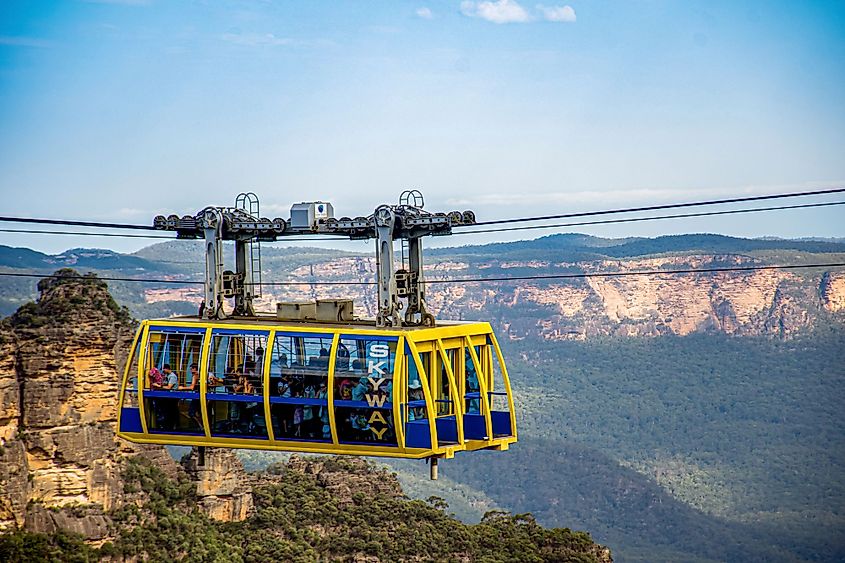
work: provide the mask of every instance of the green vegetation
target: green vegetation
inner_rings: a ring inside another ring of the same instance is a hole
[[[520,442],[507,454],[462,456],[441,465],[441,474],[486,494],[493,503],[513,511],[531,511],[545,525],[567,525],[590,530],[599,541],[613,546],[616,561],[636,560],[638,553],[649,553],[645,560],[678,560],[677,552],[717,560],[782,559],[839,560],[845,558],[845,446],[845,411],[841,408],[845,386],[845,327],[834,324],[791,340],[711,334],[647,339],[611,339],[588,342],[540,342],[532,340],[505,343],[519,411]],[[400,471],[411,471],[412,465],[389,462]],[[503,481],[501,475],[520,475]],[[773,554],[767,546],[778,546]]]
[[[36,328],[45,325],[61,324],[78,309],[83,305],[92,311],[109,311],[120,321],[129,321],[131,317],[128,308],[119,306],[107,290],[107,284],[94,274],[81,275],[72,269],[66,268],[56,271],[53,277],[45,278],[38,282],[37,289],[42,292],[53,289],[50,299],[41,299],[37,302],[29,302],[20,307],[9,319],[13,326]]]
[[[33,534],[20,531],[0,536],[0,561],[91,561],[104,557],[165,561],[309,561],[326,560],[351,561],[357,557],[375,557],[382,561],[424,560],[447,561],[468,557],[475,561],[493,562],[517,561],[590,563],[602,554],[588,534],[563,528],[543,529],[530,514],[511,515],[501,511],[490,511],[478,525],[467,525],[447,515],[442,500],[432,498],[430,503],[390,494],[355,492],[348,499],[332,493],[313,475],[275,464],[254,488],[255,515],[241,523],[217,523],[200,513],[193,491],[195,485],[184,478],[172,479],[143,457],[131,458],[124,474],[127,494],[140,495],[147,500],[140,507],[130,503],[112,514],[120,532],[116,540],[97,549],[86,546],[77,536]],[[350,475],[369,481],[390,481],[390,472],[341,458],[324,458],[322,471]]]

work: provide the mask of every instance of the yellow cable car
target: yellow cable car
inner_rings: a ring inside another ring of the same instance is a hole
[[[489,323],[440,322],[437,327],[378,328],[372,323],[282,322],[275,318],[258,316],[247,319],[208,320],[195,317],[142,321],[124,375],[119,408],[118,435],[132,442],[410,458],[452,458],[457,451],[485,449],[504,450],[517,439],[513,398],[509,378],[498,343]]]
[[[426,307],[422,237],[451,235],[452,226],[476,223],[474,212],[429,213],[425,208],[421,192],[412,189],[401,194],[399,206],[381,205],[369,217],[335,219],[329,202],[294,203],[289,220],[260,218],[256,194],[239,194],[234,208],[208,207],[193,216],[157,216],[153,223],[156,229],[175,231],[180,239],[205,239],[204,298],[198,316],[142,322],[124,375],[119,408],[118,435],[133,442],[197,446],[201,456],[206,446],[431,459],[431,477],[436,478],[437,459],[453,457],[457,451],[485,449],[504,450],[517,440],[513,395],[502,355],[489,323],[438,322]],[[376,317],[368,321],[354,317],[352,300],[319,300],[309,303],[278,303],[276,316],[256,314],[252,301],[262,290],[259,242],[314,234],[376,240]],[[235,242],[235,271],[223,271],[223,241]],[[401,268],[396,269],[393,244],[402,240]],[[234,301],[230,312],[224,308],[226,298]]]

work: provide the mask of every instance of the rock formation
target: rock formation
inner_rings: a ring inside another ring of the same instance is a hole
[[[93,277],[83,277],[71,270],[60,270],[55,277],[39,282],[40,299],[21,307],[16,314],[0,323],[0,529],[19,526],[34,531],[50,532],[61,529],[77,532],[94,542],[108,538],[113,530],[107,514],[127,501],[121,474],[127,455],[142,453],[171,475],[181,470],[163,447],[131,444],[115,437],[119,383],[135,329],[127,311],[117,306],[103,282]],[[237,503],[222,509],[219,503],[208,502],[209,515],[223,519],[244,519],[252,500],[242,490]],[[207,496],[216,495],[228,503],[226,491],[215,491],[215,483],[201,479],[199,485]]]
[[[183,459],[182,464],[188,474],[196,483],[196,493],[200,508],[210,517],[220,521],[243,521],[253,512],[252,480],[244,471],[242,463],[231,450],[208,448],[205,454],[204,464],[200,467],[198,452],[195,447],[190,454]]]

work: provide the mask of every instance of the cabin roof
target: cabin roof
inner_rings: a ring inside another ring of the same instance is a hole
[[[296,328],[342,330],[346,329],[353,330],[363,329],[390,332],[402,332],[432,330],[442,327],[469,327],[473,325],[482,325],[489,328],[489,323],[485,321],[469,321],[437,320],[435,327],[415,326],[391,327],[377,327],[374,319],[355,319],[354,321],[338,322],[307,320],[282,320],[271,314],[259,315],[253,316],[241,316],[224,319],[204,319],[194,315],[178,316],[156,319],[149,319],[148,322],[153,323],[186,322],[219,326],[239,326],[248,325],[265,326],[269,328],[282,326]]]

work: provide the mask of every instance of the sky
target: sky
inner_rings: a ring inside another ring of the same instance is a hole
[[[845,186],[845,2],[601,0],[535,3],[524,0],[457,1],[281,2],[254,0],[68,0],[63,2],[2,0],[0,10],[0,215],[147,224],[158,214],[193,214],[208,205],[232,205],[237,193],[251,190],[261,197],[262,215],[286,217],[292,202],[330,200],[338,216],[365,215],[410,187],[422,190],[431,211],[472,210],[483,220]],[[845,237],[845,207],[581,228],[577,231],[613,237],[712,232],[741,236]],[[132,251],[153,240],[0,233],[0,243],[54,253],[80,246]],[[434,244],[462,244],[540,236],[543,231],[447,238]],[[361,249],[364,243],[348,241],[343,248]]]

